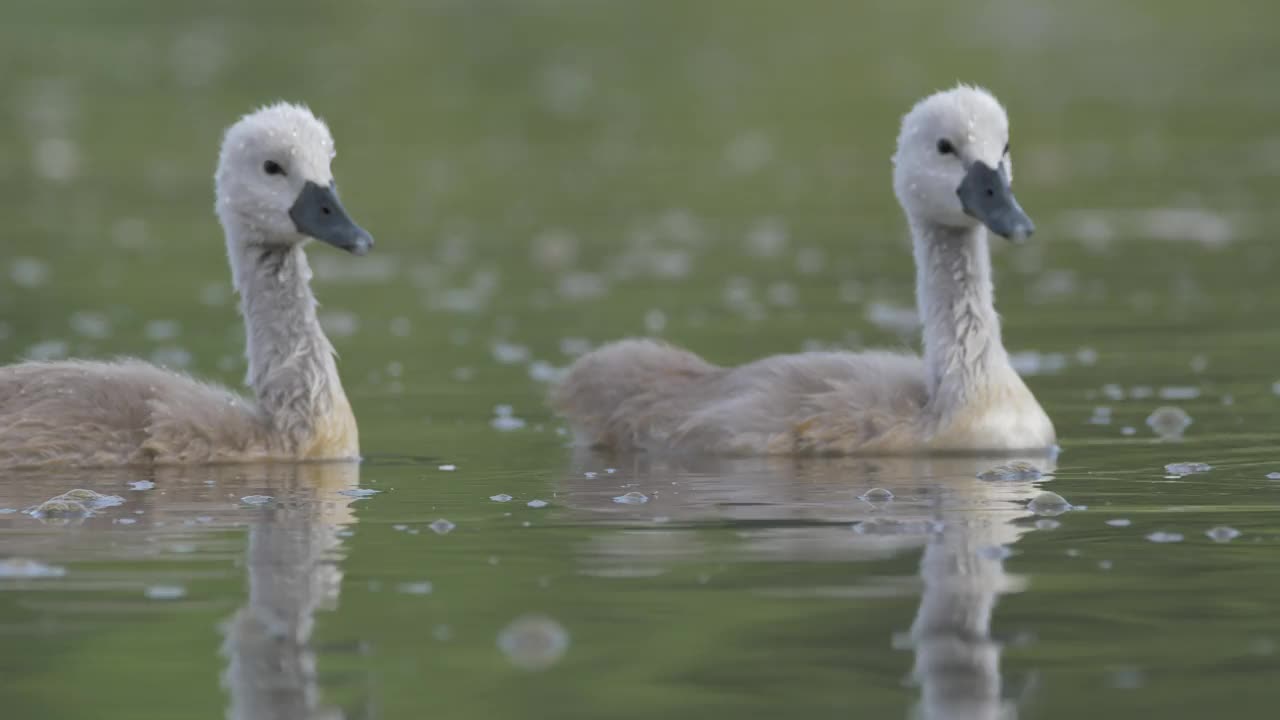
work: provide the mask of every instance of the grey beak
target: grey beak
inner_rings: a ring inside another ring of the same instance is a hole
[[[289,214],[298,232],[357,255],[365,255],[374,244],[372,236],[352,221],[339,201],[333,186],[323,187],[308,181],[290,209]]]
[[[1034,224],[1017,202],[1002,173],[981,162],[974,162],[957,190],[964,212],[981,222],[993,232],[1014,242],[1022,242],[1035,231]]]

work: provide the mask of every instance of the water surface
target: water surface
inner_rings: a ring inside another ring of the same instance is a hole
[[[211,174],[220,130],[252,106],[280,97],[308,101],[334,127],[344,204],[379,240],[374,254],[358,259],[315,247],[316,287],[369,454],[364,464],[4,473],[0,486],[0,714],[7,718],[794,717],[989,718],[1269,717],[1279,699],[1280,627],[1275,623],[1280,455],[1274,231],[1280,177],[1275,10],[1265,3],[978,3],[644,2],[224,3],[212,8],[136,0],[111,4],[12,2],[1,25],[0,204],[6,251],[0,262],[0,357],[137,355],[237,386],[244,372],[241,335],[212,204]],[[573,451],[543,402],[549,381],[583,349],[625,335],[660,335],[724,364],[797,349],[915,346],[911,257],[888,177],[897,120],[917,97],[962,78],[989,85],[1011,110],[1017,194],[1041,229],[1027,246],[993,245],[1006,344],[1058,427],[1063,451],[1038,480],[983,481],[975,476],[1008,459],[717,460],[608,457]],[[37,518],[20,511],[77,487],[123,498],[80,519]],[[1161,406],[1178,407],[1192,419],[1181,439],[1161,439],[1146,420]],[[1028,504],[1050,490],[1075,508],[1039,515]],[[1195,461],[1211,469],[1179,477],[1164,466]]]

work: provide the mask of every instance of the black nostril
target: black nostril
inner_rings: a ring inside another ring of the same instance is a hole
[[[326,215],[330,215],[332,212],[331,208],[327,206],[322,206],[321,208],[322,214]]]
[[[986,192],[986,196],[990,197],[994,197],[994,190],[990,188],[989,188],[984,192]]]

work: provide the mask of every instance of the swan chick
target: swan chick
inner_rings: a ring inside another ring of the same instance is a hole
[[[648,339],[621,340],[580,357],[552,393],[551,403],[573,429],[576,443],[615,450],[736,454],[905,454],[986,451],[1005,452],[1053,449],[1055,438],[1052,423],[1011,365],[1003,344],[994,304],[987,231],[1020,243],[1033,234],[1035,225],[1013,196],[1008,116],[996,98],[983,89],[962,85],[925,97],[904,116],[893,161],[893,187],[911,230],[916,268],[917,307],[923,326],[922,356],[885,352],[817,352],[775,356],[737,367],[720,367],[688,351]]]
[[[333,349],[318,322],[304,247],[314,239],[359,256],[373,248],[373,237],[353,221],[340,202],[331,168],[335,145],[327,125],[304,106],[280,102],[247,114],[225,132],[215,175],[216,213],[224,230],[228,258],[246,330],[247,383],[254,393],[252,399],[139,360],[27,362],[0,368],[0,467],[41,466],[96,466],[359,458],[356,421],[338,376]]]

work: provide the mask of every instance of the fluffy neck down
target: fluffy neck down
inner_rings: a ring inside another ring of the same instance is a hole
[[[243,232],[231,246],[234,283],[239,292],[246,331],[247,381],[269,426],[273,443],[285,454],[299,456],[356,454],[354,421],[338,375],[333,347],[321,329],[316,313],[316,301],[310,287],[311,271],[302,247],[245,241]]]
[[[923,324],[924,357],[930,401],[942,414],[963,407],[991,384],[1005,381],[1011,369],[1001,338],[999,321],[994,306],[987,233],[981,226],[966,229],[912,224],[917,275],[917,301]]]

